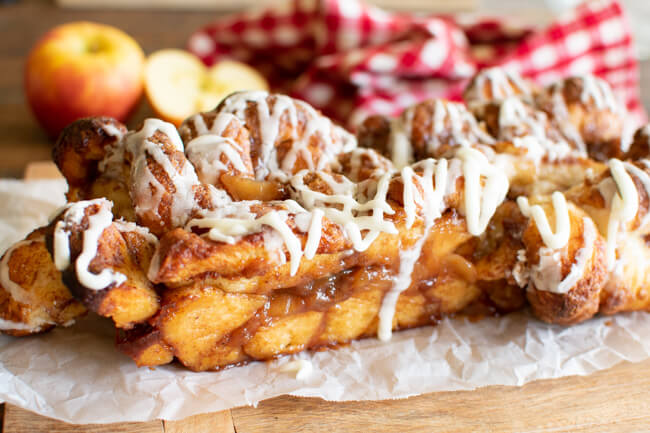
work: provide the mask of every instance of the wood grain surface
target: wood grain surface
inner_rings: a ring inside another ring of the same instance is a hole
[[[155,421],[144,423],[124,423],[108,424],[86,425],[76,425],[68,424],[52,419],[36,415],[30,412],[11,405],[6,405],[3,432],[8,433],[69,433],[73,432],[94,433],[164,433],[163,421]]]
[[[627,363],[584,377],[573,377],[532,382],[521,387],[492,386],[473,391],[434,393],[402,400],[367,402],[333,403],[315,399],[280,397],[261,403],[258,408],[239,408],[231,411],[237,433],[262,432],[313,432],[318,431],[331,433],[348,432],[479,432],[616,432],[647,431],[650,427],[650,376],[645,369],[650,367],[650,361],[635,364]]]
[[[51,142],[34,120],[25,101],[23,90],[23,67],[26,55],[38,38],[54,26],[70,21],[89,20],[113,25],[125,31],[136,39],[146,53],[165,48],[183,48],[190,33],[219,15],[203,11],[177,11],[171,12],[138,10],[130,11],[67,10],[56,7],[51,0],[22,0],[6,5],[0,1],[0,154],[0,177],[21,177],[28,162],[51,159]],[[143,118],[153,115],[144,100],[128,124],[134,128]]]
[[[625,432],[650,430],[650,360],[636,364],[621,364],[611,369],[588,376],[534,382],[521,387],[489,387],[474,391],[436,393],[395,401],[335,403],[314,399],[280,397],[263,402],[256,408],[240,408],[217,413],[200,415],[180,421],[160,421],[103,425],[72,425],[36,415],[11,405],[0,406],[0,433],[63,433],[78,432],[85,433],[108,432],[122,433],[159,432],[187,433],[328,432],[465,432],[469,431],[526,432]],[[57,173],[51,164],[29,164],[35,161],[50,160],[51,144],[33,120],[25,103],[22,88],[22,67],[26,53],[39,36],[54,25],[73,20],[88,19],[120,27],[135,37],[147,53],[160,48],[183,46],[189,33],[216,16],[205,12],[95,11],[60,10],[45,0],[23,0],[9,6],[0,6],[0,28],[3,32],[0,53],[0,177],[51,177]],[[642,64],[642,94],[646,107],[650,106],[650,61]],[[131,122],[131,127],[152,112],[143,102]]]

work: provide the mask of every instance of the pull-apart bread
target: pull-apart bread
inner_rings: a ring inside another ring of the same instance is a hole
[[[133,132],[111,118],[85,118],[68,126],[57,141],[53,158],[69,183],[68,203],[50,222],[7,250],[0,263],[0,329],[9,335],[24,336],[71,324],[90,310],[115,322],[118,348],[142,366],[162,365],[177,359],[191,370],[205,370],[373,337],[389,341],[392,331],[428,325],[453,314],[503,314],[530,306],[531,313],[545,322],[569,325],[603,314],[650,308],[650,247],[650,160],[650,127],[630,132],[625,114],[606,83],[592,76],[572,77],[542,89],[511,73],[491,68],[476,75],[465,91],[465,104],[430,99],[407,109],[397,118],[371,116],[360,126],[356,138],[305,103],[282,95],[254,92],[232,93],[216,109],[189,118],[179,127],[151,118]]]

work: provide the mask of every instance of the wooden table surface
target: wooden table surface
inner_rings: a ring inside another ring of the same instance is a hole
[[[32,161],[50,159],[51,144],[32,116],[26,103],[23,91],[23,68],[26,55],[35,42],[48,30],[57,25],[74,20],[89,20],[113,25],[125,31],[136,39],[147,54],[162,48],[184,48],[189,34],[216,17],[216,12],[158,11],[99,11],[91,10],[83,11],[57,8],[51,1],[39,0],[19,0],[14,4],[4,5],[0,2],[0,132],[0,177],[21,177],[27,164]],[[152,113],[144,101],[133,117],[131,127]]]
[[[240,408],[215,414],[202,415],[178,422],[155,422],[101,426],[72,426],[35,415],[12,406],[0,410],[0,433],[37,432],[171,432],[212,433],[294,431],[360,432],[365,431],[498,431],[502,432],[519,431],[538,432],[563,431],[584,432],[607,431],[642,431],[650,427],[650,375],[639,373],[650,369],[650,361],[637,364],[623,364],[606,371],[589,376],[534,382],[521,387],[489,387],[477,391],[438,393],[397,401],[354,403],[332,403],[319,400],[281,397],[263,402],[256,408]],[[160,48],[183,47],[190,32],[216,16],[211,12],[80,11],[60,10],[47,1],[23,0],[11,5],[0,5],[0,124],[0,177],[22,177],[29,162],[50,159],[50,144],[33,119],[25,103],[22,87],[22,71],[25,55],[39,36],[55,25],[74,20],[87,19],[117,26],[132,35],[148,53]],[[650,61],[642,64],[642,96],[646,107],[650,107]],[[131,122],[136,123],[151,113],[144,102]]]

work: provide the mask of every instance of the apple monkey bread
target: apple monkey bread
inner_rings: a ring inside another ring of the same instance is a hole
[[[18,337],[69,325],[89,310],[114,321],[118,348],[141,366],[163,365],[176,359],[194,371],[208,370],[373,336],[389,341],[392,331],[432,324],[444,316],[474,311],[506,313],[530,306],[533,315],[545,322],[572,325],[596,315],[650,308],[647,237],[650,233],[650,159],[650,134],[646,126],[627,139],[624,111],[605,82],[592,76],[572,77],[542,89],[501,68],[479,72],[465,91],[465,104],[441,100],[422,101],[395,118],[372,116],[364,121],[355,137],[305,103],[283,95],[255,91],[231,94],[211,112],[198,113],[177,128],[158,119],[148,119],[134,132],[110,118],[81,119],[66,128],[55,145],[54,160],[69,183],[68,204],[47,224],[10,248],[0,262],[0,330]]]

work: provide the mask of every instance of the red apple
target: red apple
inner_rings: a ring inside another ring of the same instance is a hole
[[[140,99],[143,88],[144,53],[135,40],[120,30],[110,26],[89,22],[74,22],[56,27],[43,36],[32,49],[26,63],[24,81],[27,99],[36,118],[50,136],[56,136],[67,124],[81,117],[105,115],[124,121]]]

